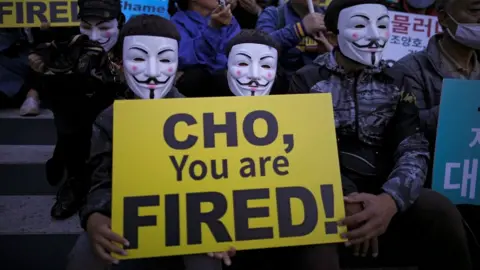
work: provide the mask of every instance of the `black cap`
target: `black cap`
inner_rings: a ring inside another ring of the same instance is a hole
[[[121,12],[121,5],[120,0],[78,0],[78,5],[79,9],[78,18],[81,19],[92,17],[108,20],[119,19]]]

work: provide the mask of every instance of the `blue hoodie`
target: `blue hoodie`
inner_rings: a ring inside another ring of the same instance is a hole
[[[229,40],[240,32],[240,27],[237,21],[233,17],[230,25],[217,29],[208,26],[209,17],[204,17],[194,11],[178,11],[172,16],[171,20],[176,26],[181,36],[179,47],[179,70],[198,65],[204,65],[211,73],[226,69],[227,65],[227,57],[225,53],[226,44]]]
[[[307,40],[316,44],[316,41],[306,36],[302,20],[293,9],[290,2],[288,2],[277,7],[268,7],[262,12],[257,22],[256,29],[269,33],[277,42],[282,47],[282,53],[279,60],[282,67],[286,70],[288,75],[290,75],[297,70],[305,65],[310,64],[319,54],[317,53],[305,52]],[[315,11],[323,14],[325,10],[324,8],[315,7]]]

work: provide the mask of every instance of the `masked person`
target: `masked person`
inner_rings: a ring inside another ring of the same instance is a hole
[[[349,231],[341,236],[348,240],[346,245],[353,248],[353,252],[348,254],[376,257],[379,264],[410,263],[424,269],[471,269],[466,235],[460,214],[448,199],[433,191],[423,188],[427,175],[429,157],[428,142],[421,131],[418,110],[410,87],[398,87],[396,78],[392,75],[382,58],[382,52],[389,39],[390,20],[387,8],[378,0],[333,0],[326,11],[325,22],[327,30],[333,34],[329,36],[331,43],[338,45],[333,52],[320,56],[311,64],[298,71],[293,78],[290,89],[292,93],[331,93],[332,97],[343,188],[345,197],[346,218],[340,222],[348,227]]]
[[[256,29],[264,31],[272,35],[274,39],[281,47],[282,53],[279,57],[279,70],[277,80],[281,81],[280,85],[287,85],[292,74],[305,65],[310,63],[320,54],[330,51],[332,47],[325,38],[324,34],[325,28],[323,17],[324,9],[317,6],[319,1],[313,1],[315,4],[315,13],[309,13],[307,2],[306,0],[291,0],[277,7],[267,7],[260,15],[257,22]]]
[[[215,96],[258,96],[269,95],[273,88],[275,81],[278,57],[278,46],[271,36],[264,32],[257,30],[243,30],[228,43],[226,50],[226,55],[228,56],[226,73],[218,77],[217,82],[214,87],[218,92]]]
[[[230,40],[226,47],[226,55],[228,55],[228,67],[226,73],[226,78],[217,79],[225,84],[221,87],[215,89],[223,89],[217,96],[248,97],[258,97],[276,94],[273,86],[275,82],[279,50],[279,46],[269,34],[259,30],[246,29],[242,31]],[[318,270],[322,269],[335,270],[340,269],[338,259],[330,259],[331,255],[335,253],[336,245],[314,245],[286,248],[264,249],[238,252],[234,259],[234,269],[285,269],[308,270]]]
[[[91,169],[92,188],[87,196],[86,204],[80,213],[81,225],[87,231],[80,236],[71,254],[67,270],[104,270],[105,264],[118,263],[109,253],[125,254],[120,245],[128,245],[128,240],[111,231],[112,170],[113,106],[110,106],[99,115],[93,126],[91,152],[90,160],[88,164]],[[131,18],[125,25],[121,32],[120,39],[120,48],[123,53],[123,64],[124,74],[132,99],[182,98],[183,97],[173,85],[178,65],[178,57],[180,36],[174,25],[168,20],[155,15],[140,15]],[[222,263],[219,259],[224,259],[227,264],[231,261],[226,251],[212,254],[215,258],[204,255],[192,255],[183,257],[186,270],[214,270],[221,269]],[[172,269],[167,266],[177,263],[174,258],[154,258],[150,259],[122,261],[115,269]]]
[[[416,53],[408,55],[397,62],[393,67],[395,74],[403,79],[404,87],[413,91],[417,98],[417,104],[420,110],[420,121],[430,143],[430,150],[433,157],[443,79],[449,78],[471,80],[480,80],[480,56],[478,52],[480,48],[480,2],[473,0],[457,1],[437,0],[436,7],[439,21],[444,32],[436,35],[431,38],[426,49]],[[460,210],[472,229],[474,234],[473,238],[480,239],[480,222],[478,218],[480,211],[479,206],[461,206]],[[480,249],[477,242],[473,248],[477,255]],[[480,262],[476,262],[479,266],[474,269],[479,268]],[[477,260],[478,256],[472,256]]]
[[[110,105],[117,93],[117,89],[122,86],[118,82],[119,72],[113,56],[113,48],[116,42],[123,17],[119,0],[82,0],[78,2],[79,8],[79,17],[81,21],[80,32],[85,34],[72,36],[67,32],[58,32],[54,41],[40,45],[29,57],[32,68],[43,75],[44,87],[48,92],[57,132],[57,142],[53,156],[46,164],[47,179],[51,185],[57,185],[64,177],[66,180],[59,189],[55,203],[51,210],[51,216],[58,219],[68,218],[78,210],[90,185],[83,177],[85,170],[85,163],[90,148],[91,126],[97,114]]]

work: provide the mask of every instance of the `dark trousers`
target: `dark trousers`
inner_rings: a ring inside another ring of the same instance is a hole
[[[340,266],[337,254],[337,245],[333,244],[329,244],[327,245],[319,245],[303,246],[274,248],[257,250],[239,251],[233,259],[232,266],[223,269],[236,270],[241,270],[245,269],[250,270],[271,270],[284,269],[307,270],[340,270]]]
[[[89,83],[94,83],[97,88],[101,82],[85,80],[81,82],[78,77],[73,77],[71,83],[66,83],[67,77],[62,78],[56,83],[54,75],[48,85],[44,88],[48,93],[49,104],[54,116],[54,121],[57,132],[57,141],[52,159],[64,166],[67,172],[67,177],[72,178],[77,178],[81,176],[85,169],[85,163],[89,156],[92,125],[97,115],[106,108],[113,103],[114,94],[110,94],[109,89],[100,89],[92,94],[86,94],[94,87]],[[69,89],[68,86],[76,83],[81,84]]]
[[[469,253],[468,242],[461,215],[454,205],[446,198],[438,193],[428,189],[423,189],[418,199],[407,211],[397,214],[392,220],[385,234],[379,237],[379,257],[375,259],[371,258],[358,258],[353,256],[352,250],[342,247],[340,254],[342,263],[357,266],[418,266],[422,269],[473,270]]]

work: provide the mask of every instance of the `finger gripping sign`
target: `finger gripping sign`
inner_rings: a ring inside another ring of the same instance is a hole
[[[239,250],[341,242],[340,233],[345,231],[345,227],[338,227],[336,222],[345,216],[333,118],[331,94],[313,94],[308,95],[187,99],[138,100],[116,101],[114,107],[114,143],[112,216],[113,230],[130,241],[127,258],[141,258],[202,253],[228,250],[231,246]]]

